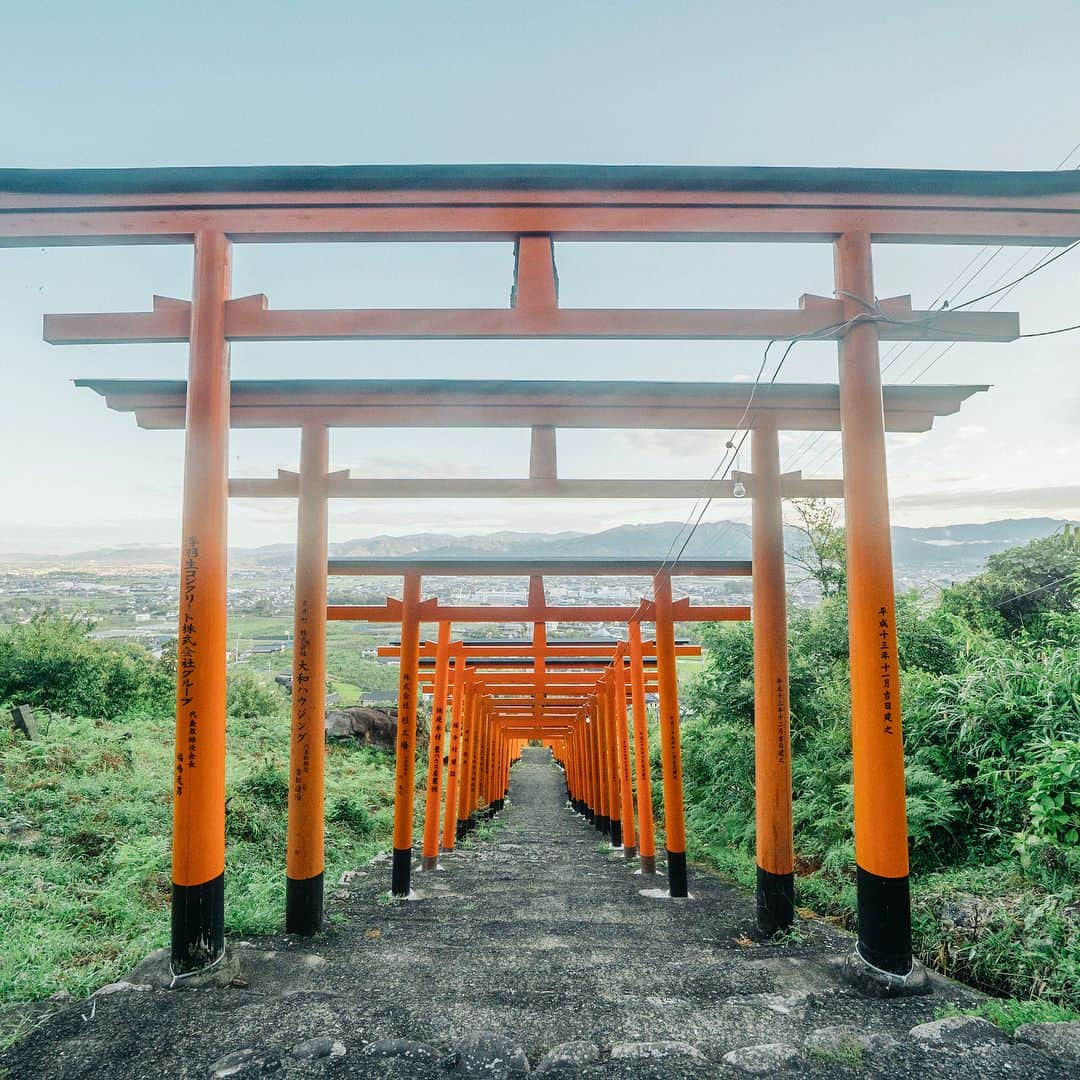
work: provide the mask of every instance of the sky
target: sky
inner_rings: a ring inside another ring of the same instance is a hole
[[[40,167],[461,162],[546,162],[1043,169],[1080,166],[1080,98],[1074,81],[1080,7],[1074,2],[863,3],[683,3],[329,2],[66,2],[12,3],[3,19],[4,64],[0,69],[0,167]],[[189,247],[0,249],[0,552],[72,552],[96,547],[177,542],[182,474],[182,433],[143,431],[70,381],[77,377],[183,378],[186,345],[51,347],[40,340],[46,312],[148,310],[153,294],[191,297]],[[993,384],[927,435],[889,437],[890,492],[895,523],[921,525],[1040,515],[1080,518],[1080,333],[1018,342],[882,349],[886,381]],[[509,342],[341,342],[234,345],[233,377],[403,377],[751,380],[761,360],[761,343]],[[510,244],[242,245],[235,249],[233,295],[264,292],[274,307],[500,306],[507,304],[512,271]],[[558,244],[560,299],[565,306],[794,307],[800,294],[833,290],[828,245]],[[330,539],[408,532],[588,531],[626,522],[685,519],[690,502],[334,502]],[[369,476],[526,476],[528,432],[335,432],[331,464]],[[566,432],[559,436],[560,473],[572,477],[706,477],[713,471],[729,433]],[[911,293],[916,307],[969,298],[1025,273],[1041,250],[876,246],[877,295]],[[1025,332],[1080,323],[1080,249],[1017,286],[999,310],[1019,310]],[[230,542],[242,546],[287,542],[296,536],[292,501],[236,500],[231,507]],[[297,463],[295,432],[237,432],[230,447],[232,475],[264,477]],[[782,441],[782,466],[818,476],[839,476],[838,437],[792,434]],[[801,343],[780,374],[784,381],[836,381],[835,344]],[[743,502],[713,504],[706,520],[749,516]]]

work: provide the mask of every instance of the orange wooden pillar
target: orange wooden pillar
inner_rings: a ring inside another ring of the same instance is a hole
[[[572,740],[574,748],[574,756],[577,763],[576,772],[578,783],[577,799],[574,805],[575,810],[583,817],[588,819],[591,794],[591,788],[586,749],[586,726],[583,712],[578,718],[572,736]]]
[[[463,650],[458,648],[454,655],[451,725],[445,791],[442,834],[442,848],[450,852],[454,848],[456,837],[457,812],[464,709],[464,672],[465,668]]]
[[[393,854],[391,891],[394,896],[407,897],[410,893],[414,805],[416,725],[419,690],[418,672],[421,589],[421,580],[418,574],[406,574],[404,579],[400,657],[393,840]]]
[[[321,932],[323,922],[325,706],[326,670],[327,532],[326,478],[329,467],[329,432],[321,424],[302,428],[299,485],[297,547],[295,575],[293,671],[287,838],[286,932],[309,936]]]
[[[586,736],[591,780],[592,800],[589,807],[589,820],[598,831],[603,831],[602,815],[603,799],[601,774],[599,767],[599,743],[598,728],[594,707],[591,703],[587,708],[586,719]]]
[[[643,875],[655,875],[655,834],[652,801],[651,770],[649,755],[648,727],[644,677],[643,655],[640,622],[633,622],[629,625],[631,702],[634,734],[634,758],[636,782],[639,835],[640,867]]]
[[[637,856],[637,843],[634,818],[634,806],[631,773],[627,705],[627,673],[625,667],[623,646],[619,647],[614,658],[613,717],[616,732],[618,761],[620,778],[622,839],[625,858],[632,859]]]
[[[840,411],[843,449],[851,685],[855,844],[857,871],[858,953],[867,964],[901,976],[912,970],[912,958],[905,787],[884,423],[877,327],[873,322],[852,325],[839,344]],[[842,235],[835,244],[836,292],[843,302],[845,320],[865,313],[874,298],[870,237],[863,232]]]
[[[606,757],[609,797],[610,839],[613,847],[622,848],[623,844],[621,792],[618,745],[615,721],[614,692],[614,672],[610,669],[602,681],[599,697],[599,705],[606,747]]]
[[[427,870],[436,869],[439,849],[439,816],[442,792],[442,767],[445,738],[445,721],[449,684],[450,638],[451,627],[449,622],[441,621],[438,626],[435,679],[433,690],[431,723],[430,728],[422,856],[422,869]]]
[[[774,424],[759,418],[751,433],[752,466],[752,520],[756,837],[757,889],[757,928],[768,935],[787,929],[794,920],[794,862],[792,816],[788,652],[782,504],[778,434]]]
[[[601,696],[598,693],[591,707],[592,725],[594,732],[595,749],[598,783],[598,800],[596,828],[605,835],[610,836],[611,826],[611,818],[607,743]]]
[[[180,576],[175,746],[173,769],[174,818],[173,823],[171,963],[174,973],[192,972],[217,962],[224,952],[225,759],[228,446],[230,419],[229,349],[225,336],[225,308],[230,286],[230,245],[224,234],[200,231],[194,238],[194,274],[186,416],[186,439]]]
[[[686,897],[688,893],[685,832],[676,657],[673,620],[671,578],[668,572],[662,571],[654,577],[655,620],[659,695],[660,731],[663,770],[664,820],[668,870],[669,893],[673,897]]]
[[[471,811],[476,814],[486,805],[486,788],[485,781],[488,751],[488,740],[490,728],[490,698],[482,694],[480,699],[477,725],[475,734],[473,779]]]
[[[576,812],[580,812],[579,806],[580,796],[580,783],[577,770],[576,747],[576,737],[572,728],[560,747],[567,785],[567,799],[570,807]]]
[[[461,764],[460,769],[456,832],[457,839],[461,839],[468,829],[471,818],[472,808],[471,800],[475,733],[478,705],[478,692],[471,679],[466,679],[464,670],[462,674],[463,682]],[[459,663],[464,663],[459,654]]]
[[[571,806],[575,812],[584,816],[586,804],[587,784],[585,777],[581,750],[582,740],[581,730],[584,725],[579,717],[574,723],[567,740],[567,747],[568,759],[572,764],[573,788],[571,798]]]

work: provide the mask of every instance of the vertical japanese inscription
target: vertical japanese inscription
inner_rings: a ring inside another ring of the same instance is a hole
[[[776,703],[777,762],[781,764],[785,763],[787,759],[787,743],[788,731],[785,687],[783,678],[778,676],[775,683]]]
[[[185,768],[190,771],[196,767],[198,758],[198,711],[193,706],[197,667],[196,658],[197,648],[196,627],[194,611],[198,582],[199,542],[195,535],[186,538],[183,552],[180,597],[180,636],[178,650],[178,698],[180,714],[187,723],[186,759],[183,751],[177,750],[175,769],[175,796],[183,796]]]
[[[311,634],[309,601],[305,596],[300,605],[296,619],[294,691],[296,706],[296,719],[294,731],[295,742],[303,746],[303,753],[295,768],[293,779],[293,800],[298,803],[302,802],[307,788],[307,781],[310,770],[310,746],[309,733],[311,681],[310,662]]]
[[[890,635],[890,627],[887,610],[883,605],[878,611],[878,639],[882,693],[882,709],[883,731],[885,735],[893,735],[893,703],[895,699],[893,692],[893,680],[895,672],[891,664]]]

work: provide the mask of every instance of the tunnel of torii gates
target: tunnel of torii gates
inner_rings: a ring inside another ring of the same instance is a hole
[[[227,520],[229,494],[298,499],[295,653],[287,882],[287,928],[310,934],[321,925],[324,620],[363,617],[401,624],[401,688],[393,891],[408,889],[416,698],[422,683],[434,686],[438,728],[450,706],[459,746],[445,781],[432,769],[433,806],[444,791],[443,844],[452,842],[459,821],[504,797],[507,765],[523,739],[539,737],[559,755],[575,807],[647,857],[651,839],[647,775],[627,776],[629,693],[637,762],[645,762],[638,697],[650,683],[659,690],[669,891],[686,892],[673,626],[696,618],[747,617],[746,610],[697,608],[671,597],[671,574],[736,572],[731,564],[634,564],[654,579],[653,597],[621,609],[560,610],[542,599],[543,574],[575,571],[538,564],[514,568],[531,581],[531,600],[521,609],[451,608],[421,597],[422,578],[441,569],[420,563],[401,565],[405,597],[379,608],[326,609],[326,507],[328,498],[727,497],[734,481],[561,480],[554,469],[557,427],[751,430],[752,472],[743,479],[753,504],[752,574],[753,595],[759,919],[767,932],[791,921],[793,872],[781,499],[788,495],[843,496],[846,522],[858,931],[857,955],[872,976],[902,981],[912,964],[904,783],[884,432],[925,430],[979,387],[881,386],[878,341],[1012,341],[1020,334],[1017,313],[913,309],[909,296],[878,299],[873,285],[872,248],[884,244],[985,244],[1061,247],[1080,238],[1080,178],[1076,174],[785,168],[454,165],[81,170],[0,170],[0,246],[191,244],[195,255],[192,300],[155,298],[149,312],[46,315],[45,338],[54,343],[189,342],[187,382],[91,383],[147,427],[186,428],[174,800],[172,964],[182,974],[216,963],[224,951],[224,806]],[[457,339],[836,340],[839,385],[619,383],[432,382],[242,383],[230,379],[231,341]],[[263,296],[231,297],[230,268],[234,243],[330,242],[513,242],[514,268],[509,306],[483,309],[274,310]],[[586,241],[794,242],[832,245],[835,273],[833,296],[803,296],[795,309],[569,309],[558,306],[555,244]],[[328,429],[340,426],[531,427],[534,453],[529,479],[364,479],[329,471]],[[301,470],[263,481],[228,479],[229,426],[301,428]],[[804,480],[780,472],[776,433],[782,430],[841,431],[843,481]],[[590,617],[626,624],[625,639],[612,646],[547,643],[544,624]],[[532,640],[522,646],[474,646],[451,633],[472,620],[532,623]],[[331,572],[388,574],[390,565],[330,563]],[[587,574],[630,571],[607,561],[577,567]],[[423,624],[437,625],[435,644],[419,642]],[[427,835],[423,854],[435,858],[435,840]]]

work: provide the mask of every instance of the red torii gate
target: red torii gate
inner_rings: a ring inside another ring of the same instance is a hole
[[[397,763],[392,893],[406,897],[410,889],[417,694],[415,690],[420,657],[420,623],[438,623],[442,642],[452,623],[532,623],[535,670],[528,673],[539,689],[552,676],[544,669],[549,647],[546,629],[548,622],[598,623],[617,622],[634,625],[646,620],[655,624],[664,784],[665,830],[670,893],[675,897],[687,897],[686,851],[678,722],[675,622],[748,620],[751,611],[745,606],[697,606],[672,599],[671,583],[672,569],[655,560],[615,559],[448,559],[403,557],[395,558],[334,558],[329,561],[330,574],[377,577],[400,575],[404,580],[402,601],[389,597],[384,605],[329,606],[328,619],[401,622]],[[653,599],[626,606],[577,605],[566,607],[550,605],[545,598],[545,576],[647,576],[653,579]],[[422,577],[447,576],[528,576],[528,603],[510,606],[444,606],[436,600],[421,600]],[[685,576],[743,576],[751,574],[751,563],[738,560],[688,560],[673,569]],[[601,786],[601,830],[612,834],[612,843],[622,847],[622,827],[634,818],[628,801],[623,815],[603,799],[608,788]],[[525,695],[520,702],[535,717],[544,710],[533,696]],[[610,734],[610,747],[620,746],[612,717],[603,717],[602,724]],[[624,756],[627,799],[629,795],[629,751]],[[441,744],[437,755],[433,739],[429,764],[441,759]],[[594,681],[575,687],[584,692]],[[786,811],[790,819],[790,783]]]
[[[173,961],[184,972],[217,960],[223,949],[224,632],[230,340],[402,337],[590,337],[790,339],[807,336],[838,339],[848,550],[860,957],[884,978],[908,972],[911,960],[903,778],[878,340],[1012,340],[1019,333],[1017,316],[999,313],[917,312],[902,300],[877,302],[872,283],[871,243],[1066,244],[1080,238],[1080,182],[1073,174],[874,170],[560,166],[388,166],[382,167],[0,171],[0,246],[117,243],[194,243],[195,277],[192,303],[164,301],[148,314],[62,317],[46,325],[54,341],[190,341],[181,608],[182,679],[178,692],[176,812],[174,830]],[[337,240],[514,240],[516,257],[514,299],[509,311],[273,312],[261,298],[229,298],[230,243]],[[836,255],[836,298],[811,298],[792,311],[562,311],[557,306],[552,244],[579,239],[830,242]]]
[[[323,795],[322,764],[310,755],[312,718],[322,716],[325,671],[324,628],[316,615],[326,601],[326,502],[331,497],[584,497],[616,494],[656,498],[685,497],[697,488],[710,498],[735,498],[740,484],[752,501],[754,554],[762,571],[754,575],[755,632],[758,925],[766,934],[789,926],[794,916],[794,858],[790,820],[790,756],[787,726],[787,662],[781,501],[785,497],[839,497],[843,483],[779,473],[778,430],[837,430],[842,419],[836,387],[792,383],[752,388],[743,384],[616,383],[368,380],[232,382],[230,424],[235,427],[302,427],[300,473],[279,470],[276,479],[232,479],[228,489],[233,496],[298,497],[298,527],[293,720],[286,918],[286,929],[310,935],[322,924]],[[328,428],[350,426],[429,425],[435,423],[493,427],[529,425],[533,434],[528,479],[367,479],[329,470]],[[750,428],[754,470],[720,481],[561,479],[557,469],[556,425],[566,427]],[[141,427],[181,427],[185,421],[186,387],[180,382],[134,380],[78,380],[105,397],[110,408],[133,412]],[[900,431],[928,431],[936,416],[954,413],[968,395],[985,387],[884,387],[885,428]],[[450,621],[513,619],[521,609],[428,607],[423,616],[448,628]],[[387,605],[328,610],[328,617],[401,621],[402,603],[390,600]],[[594,608],[588,615],[627,622],[640,608]],[[480,572],[482,562],[444,563],[443,572]],[[703,617],[725,619],[730,611],[698,609]],[[655,563],[645,561],[636,569],[650,575]],[[562,572],[575,573],[575,563],[562,561]],[[568,614],[555,608],[546,615],[553,620]],[[597,574],[597,562],[578,563]],[[490,572],[508,568],[498,560]]]

